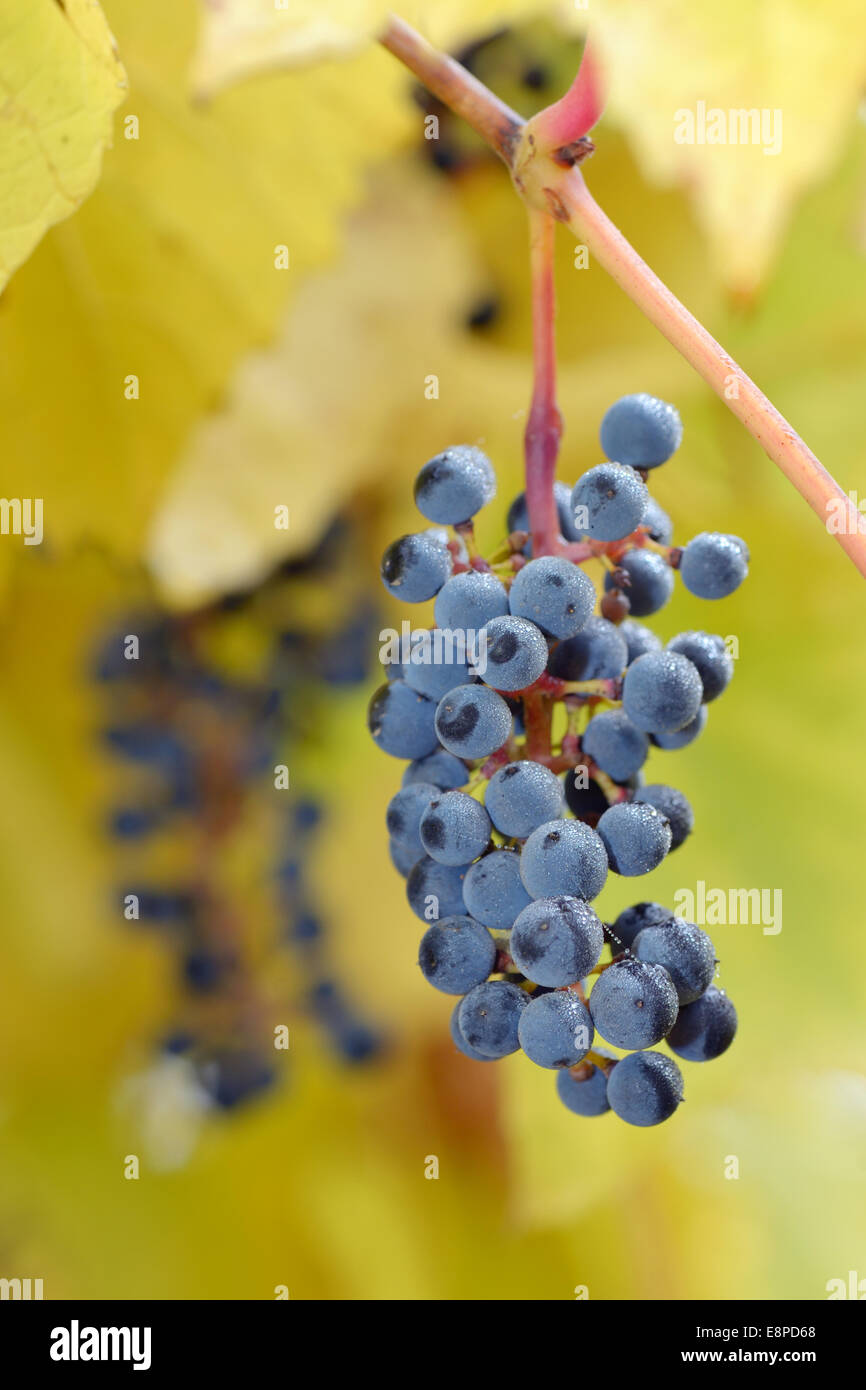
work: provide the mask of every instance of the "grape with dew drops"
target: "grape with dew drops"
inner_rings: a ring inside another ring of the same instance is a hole
[[[520,1050],[538,1066],[556,1070],[559,1099],[576,1116],[614,1115],[635,1126],[655,1125],[674,1114],[683,1093],[681,1072],[669,1058],[648,1051],[668,1035],[688,1060],[711,1056],[731,1039],[732,1005],[713,993],[714,953],[707,935],[655,902],[640,901],[606,924],[594,905],[611,874],[641,878],[686,841],[696,820],[689,801],[678,789],[643,772],[656,750],[686,746],[704,725],[707,701],[722,695],[733,668],[723,640],[695,629],[663,642],[642,620],[665,607],[685,554],[673,548],[671,520],[648,493],[647,479],[678,447],[682,429],[674,407],[644,394],[617,401],[604,418],[602,440],[610,462],[592,466],[572,489],[557,482],[554,500],[562,553],[534,556],[532,543],[512,534],[530,530],[525,496],[516,498],[508,514],[509,538],[486,558],[478,552],[472,519],[496,494],[492,466],[474,446],[453,446],[421,469],[415,492],[425,518],[454,527],[454,537],[429,536],[433,545],[446,543],[453,569],[436,592],[435,617],[440,627],[480,631],[478,668],[449,686],[446,669],[410,676],[411,666],[395,671],[390,698],[377,691],[372,720],[374,736],[393,755],[418,738],[435,746],[402,754],[410,760],[392,805],[390,853],[406,880],[410,907],[426,925],[420,953],[421,969],[436,989],[465,993],[451,1013],[451,1040],[468,1059],[494,1060]],[[699,537],[686,568],[686,589],[718,593],[748,564],[747,551],[734,537]],[[415,684],[418,697],[439,696],[433,715],[400,692]],[[621,1060],[605,1050],[604,1039],[631,1054]]]

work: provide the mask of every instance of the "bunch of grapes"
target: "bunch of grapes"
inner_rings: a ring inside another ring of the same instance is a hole
[[[430,985],[459,999],[450,1018],[455,1047],[475,1061],[495,1060],[521,1049],[536,1065],[557,1071],[557,1094],[572,1112],[590,1117],[611,1110],[629,1124],[652,1126],[672,1116],[683,1096],[683,1075],[671,1055],[653,1049],[664,1040],[679,1058],[703,1062],[724,1053],[736,1033],[736,1011],[725,993],[713,985],[717,961],[709,935],[655,902],[638,902],[608,924],[592,908],[610,873],[634,878],[650,872],[693,830],[693,812],[684,794],[666,783],[645,784],[641,770],[651,748],[681,749],[701,734],[709,705],[730,683],[734,665],[723,638],[700,630],[681,633],[665,646],[642,620],[659,611],[671,596],[677,572],[689,593],[714,601],[733,593],[748,573],[746,543],[732,535],[702,532],[681,549],[673,547],[671,521],[647,491],[648,476],[678,449],[683,431],[675,408],[643,393],[619,399],[605,414],[599,435],[606,461],[588,470],[572,488],[555,483],[559,553],[533,556],[525,495],[510,505],[506,543],[486,560],[476,549],[472,517],[496,495],[490,460],[476,447],[453,446],[424,465],[414,485],[417,508],[434,527],[397,539],[383,557],[381,577],[388,592],[415,604],[435,597],[433,629],[413,632],[407,649],[389,652],[388,679],[373,695],[367,716],[373,739],[387,754],[410,761],[386,814],[393,864],[405,877],[409,906],[428,926],[420,942],[419,965]],[[583,565],[600,561],[605,577],[600,601]]]
[[[198,1087],[219,1109],[232,1110],[271,1089],[282,1076],[285,1051],[275,1052],[274,1027],[300,1015],[313,1018],[340,1059],[361,1063],[381,1052],[383,1037],[365,1021],[331,968],[326,923],[313,905],[305,868],[326,811],[302,785],[303,751],[319,739],[325,689],[359,685],[368,675],[370,640],[379,623],[374,606],[354,592],[358,551],[346,524],[339,521],[314,551],[283,566],[254,589],[179,616],[154,606],[129,616],[101,644],[95,673],[107,693],[107,711],[100,741],[126,767],[121,798],[108,819],[122,865],[115,903],[126,920],[160,930],[176,962],[178,994],[158,1045],[160,1054],[186,1058]],[[247,893],[232,866],[248,857],[250,824],[267,840],[265,892]],[[331,609],[314,603],[324,577],[346,591],[335,606],[337,621],[327,622]]]

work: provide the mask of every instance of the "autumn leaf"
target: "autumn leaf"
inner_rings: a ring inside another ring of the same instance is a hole
[[[92,190],[99,178],[103,153],[111,141],[112,114],[124,96],[127,81],[101,7],[92,0],[7,0],[0,17],[0,288],[31,253],[48,228],[73,214]]]
[[[387,55],[372,49],[351,62],[251,84],[196,108],[190,98],[186,74],[195,36],[195,11],[172,0],[111,0],[111,19],[130,75],[129,124],[107,155],[100,185],[74,218],[52,229],[9,288],[0,306],[0,404],[7,494],[44,498],[46,538],[61,549],[86,538],[121,556],[136,557],[161,488],[188,433],[205,410],[214,407],[239,357],[270,339],[304,271],[328,261],[340,247],[340,218],[363,194],[364,169],[404,142],[412,113],[405,75]],[[74,32],[59,6],[44,0],[62,34]]]
[[[201,35],[190,76],[195,90],[202,95],[210,95],[233,80],[265,70],[315,59],[345,56],[361,47],[384,21],[390,7],[388,0],[361,0],[354,4],[301,0],[278,4],[273,0],[223,0],[215,5],[204,0]]]
[[[276,344],[243,364],[225,409],[202,422],[170,483],[154,523],[148,557],[152,571],[172,602],[200,602],[227,588],[246,586],[261,577],[277,560],[310,546],[342,500],[386,468],[385,441],[397,400],[439,419],[438,370],[456,345],[461,306],[471,297],[474,268],[445,190],[405,159],[380,171],[369,200],[347,225],[344,259],[303,285]],[[288,507],[289,528],[275,525],[275,508]],[[403,468],[418,465],[409,452]]]
[[[266,0],[201,0],[203,11],[200,39],[190,75],[196,92],[208,96],[226,85],[265,70],[349,55],[374,39],[392,10],[417,26],[435,46],[450,48],[511,23],[558,11],[551,0],[444,0],[409,0],[395,5],[388,0]]]
[[[807,0],[736,0],[724,6],[696,5],[690,0],[600,0],[592,9],[592,26],[607,77],[609,118],[621,123],[647,176],[663,184],[680,184],[689,191],[714,261],[729,285],[744,295],[754,292],[770,268],[797,199],[837,163],[866,83],[866,10],[858,0],[826,0],[818,7]]]

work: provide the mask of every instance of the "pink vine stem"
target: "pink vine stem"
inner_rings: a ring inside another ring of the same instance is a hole
[[[538,142],[553,151],[560,150],[581,139],[599,120],[604,104],[600,67],[590,40],[585,45],[578,71],[570,88],[560,100],[547,107],[534,118],[533,131]]]
[[[591,92],[597,76],[591,54],[583,81],[580,74],[565,98],[526,123],[456,61],[437,51],[403,20],[392,15],[380,36],[382,44],[410,69],[431,92],[469,124],[497,152],[510,171],[518,190],[534,212],[546,213],[568,226],[587,246],[591,254],[730,408],[826,525],[835,511],[834,535],[861,573],[866,575],[866,527],[854,502],[847,496],[792,427],[753,382],[642,260],[591,196],[580,171],[557,161],[558,140],[574,141],[576,129],[592,115]],[[549,511],[536,503],[533,531],[537,525],[541,542],[549,538]],[[543,275],[540,261],[533,266],[533,274]],[[535,491],[535,480],[528,480],[527,491]],[[540,397],[538,380],[532,408]],[[542,301],[534,293],[534,308]]]
[[[555,298],[553,261],[555,224],[550,215],[535,209],[529,209],[533,336],[534,374],[533,394],[525,432],[526,496],[534,557],[553,553],[557,550],[559,532],[553,488],[563,421],[556,403]]]
[[[644,262],[594,200],[579,169],[572,169],[564,176],[566,221],[571,231],[590,246],[592,254],[667,339],[683,355],[740,420],[825,524],[840,506],[845,518],[838,540],[862,574],[866,575],[866,536],[860,512],[798,434],[752,380]]]

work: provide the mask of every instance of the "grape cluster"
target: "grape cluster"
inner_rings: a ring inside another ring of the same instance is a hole
[[[179,616],[153,604],[124,618],[100,643],[94,673],[105,693],[106,712],[99,742],[126,771],[113,779],[120,798],[108,818],[119,861],[115,909],[126,921],[159,931],[175,962],[177,993],[158,1044],[159,1055],[186,1059],[197,1085],[217,1109],[233,1110],[272,1089],[285,1072],[286,1053],[274,1049],[274,1025],[313,1018],[340,1060],[361,1063],[382,1051],[382,1035],[367,1023],[331,969],[326,923],[314,905],[305,870],[326,812],[304,783],[303,751],[327,739],[320,721],[336,714],[324,704],[327,690],[359,684],[368,677],[370,642],[380,622],[375,607],[355,593],[359,546],[346,522],[333,525],[315,551],[288,562],[253,589]],[[250,824],[267,847],[264,878],[256,892],[233,872],[248,857]],[[326,575],[332,590],[342,586],[331,624],[315,598]]]
[[[572,489],[556,483],[557,553],[534,556],[525,496],[508,508],[508,540],[487,559],[477,549],[472,518],[496,495],[490,460],[474,446],[453,446],[423,465],[414,487],[417,508],[432,526],[397,540],[384,555],[381,573],[386,590],[413,603],[434,599],[434,627],[413,632],[408,644],[384,654],[388,678],[369,701],[368,727],[380,749],[409,763],[385,814],[393,864],[405,878],[409,907],[427,926],[420,944],[419,965],[430,985],[457,999],[450,1032],[458,1051],[481,1062],[522,1050],[538,1066],[556,1070],[561,1102],[578,1115],[614,1112],[627,1123],[650,1126],[671,1117],[683,1096],[683,1078],[674,1058],[653,1048],[664,1040],[677,1057],[699,1062],[719,1056],[733,1040],[737,1015],[726,994],[714,986],[716,955],[707,933],[655,903],[639,902],[608,923],[592,907],[611,873],[633,878],[648,873],[685,842],[693,827],[693,810],[683,793],[666,783],[645,783],[642,770],[651,749],[680,749],[701,734],[709,706],[730,683],[734,665],[722,637],[702,631],[683,632],[666,644],[639,620],[658,612],[671,597],[677,572],[689,593],[715,601],[733,592],[748,574],[748,547],[736,536],[703,532],[681,549],[672,546],[672,523],[647,490],[649,474],[668,460],[682,442],[680,416],[672,406],[649,395],[631,395],[612,404],[601,424],[602,463],[589,469]],[[600,595],[583,567],[592,563],[601,569]]]

